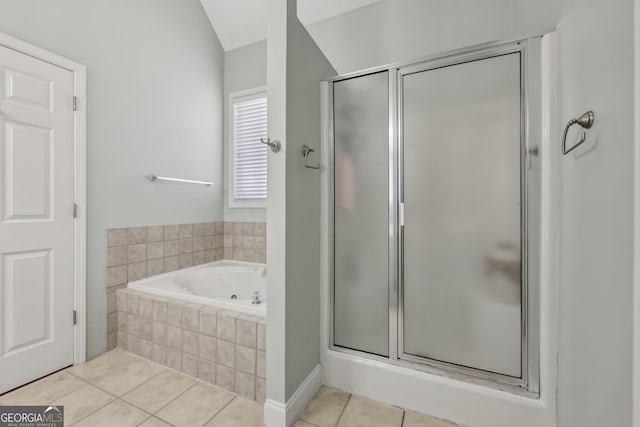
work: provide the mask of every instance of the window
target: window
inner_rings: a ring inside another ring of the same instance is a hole
[[[260,88],[230,95],[231,130],[230,147],[230,166],[229,207],[262,208],[266,207],[267,187],[267,145],[260,143],[260,138],[267,138],[267,94],[264,88]]]

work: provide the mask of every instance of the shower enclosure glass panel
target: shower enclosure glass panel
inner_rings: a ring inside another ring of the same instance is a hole
[[[388,71],[336,82],[333,89],[334,116],[334,244],[334,345],[386,356],[389,350],[388,226],[389,218],[389,175],[388,171],[389,155],[389,102]]]
[[[519,378],[522,374],[522,286],[521,263],[522,257],[521,232],[521,54],[518,52],[401,75],[402,197],[404,204],[402,310],[401,359],[427,358]]]

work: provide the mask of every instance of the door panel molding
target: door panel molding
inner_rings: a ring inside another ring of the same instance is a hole
[[[86,77],[87,73],[86,66],[41,48],[15,38],[7,34],[0,32],[0,45],[18,52],[67,70],[73,73],[73,85],[76,102],[74,118],[74,199],[77,206],[77,216],[74,222],[74,308],[77,314],[77,323],[74,329],[74,365],[86,361],[86,211]],[[16,101],[32,103],[37,102],[46,109],[44,98],[38,99],[36,93],[30,93],[20,92],[20,81],[12,82],[17,92],[13,95]],[[32,76],[21,74],[15,78],[27,79]],[[69,215],[72,215],[72,206],[69,206]],[[69,313],[70,321],[73,313]],[[28,96],[35,97],[31,100]]]

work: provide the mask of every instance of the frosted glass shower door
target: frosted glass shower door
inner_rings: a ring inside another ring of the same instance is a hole
[[[388,71],[335,82],[333,90],[334,120],[334,345],[384,356],[388,355],[389,341],[388,235],[389,223],[389,110],[388,78]]]
[[[521,64],[519,52],[430,69],[416,70],[401,75],[402,168],[403,174],[402,194],[405,216],[402,253],[403,265],[401,336],[401,359],[424,358],[515,377],[522,376],[521,191]]]

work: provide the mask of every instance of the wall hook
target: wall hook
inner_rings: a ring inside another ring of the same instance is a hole
[[[308,158],[311,152],[312,153],[316,151],[305,144],[301,146],[301,152],[305,160],[304,166],[307,168],[312,169],[319,169],[320,165],[319,164],[313,165],[309,165],[308,162]]]
[[[568,150],[566,147],[566,139],[569,128],[575,124],[579,125],[585,129],[590,129],[593,125],[595,118],[593,111],[589,111],[578,117],[580,118],[570,120],[567,124],[564,130],[562,146],[562,151],[565,156],[567,154],[585,142],[586,138],[586,132],[582,131],[581,137],[580,141],[570,148]]]
[[[279,140],[274,140],[272,143],[269,137],[265,138],[260,138],[260,142],[264,144],[269,146],[272,152],[276,153],[280,151],[281,147],[281,144]]]

